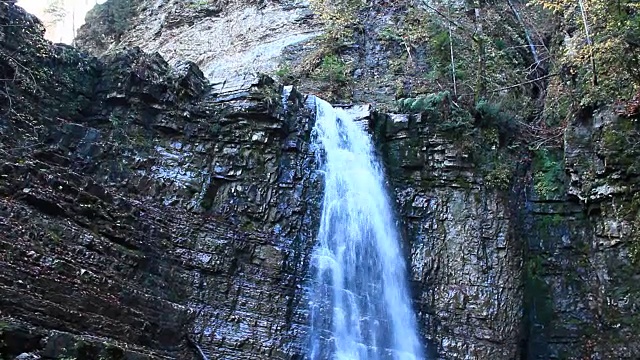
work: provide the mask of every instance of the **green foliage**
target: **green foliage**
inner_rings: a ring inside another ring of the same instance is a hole
[[[379,35],[381,40],[386,41],[399,41],[397,42],[403,41],[402,36],[397,29],[390,27],[385,27],[380,31]]]
[[[338,93],[344,95],[347,89],[343,85],[349,82],[347,74],[349,69],[340,57],[342,50],[354,41],[354,34],[362,30],[363,26],[358,13],[366,4],[364,0],[310,0],[311,7],[324,24],[325,28],[324,34],[315,40],[316,44],[315,50],[306,56],[296,68],[292,70],[291,78],[312,77],[324,84],[320,84],[321,90],[328,90],[331,94],[324,94],[329,97],[333,97]]]
[[[552,127],[561,126],[571,117],[579,99],[574,95],[572,91],[568,91],[560,78],[557,77],[550,80],[546,88],[546,95],[544,107],[541,114],[541,117],[545,125]]]
[[[501,51],[505,50],[507,46],[505,41],[503,40],[505,39],[496,38],[498,39],[493,39],[494,44],[497,50]]]
[[[518,151],[518,147],[511,144],[502,144],[500,129],[494,126],[483,128],[474,127],[471,135],[474,139],[471,154],[473,162],[477,167],[485,185],[489,188],[505,191],[509,189],[516,177],[518,159],[522,157]]]
[[[253,87],[250,93],[252,98],[257,99],[261,101],[270,107],[278,106],[281,102],[281,94],[275,86],[267,85],[260,85],[262,86]]]
[[[252,232],[256,231],[256,224],[251,221],[247,220],[240,226],[241,230],[247,232]]]
[[[482,99],[476,104],[475,108],[476,112],[480,115],[481,118],[486,119],[498,119],[503,116],[500,104],[490,102],[486,100]]]
[[[51,240],[52,241],[56,243],[60,243],[64,234],[64,230],[60,225],[56,224],[52,224],[50,227],[45,230],[47,235],[48,235]]]
[[[475,129],[473,125],[473,118],[467,110],[456,108],[451,108],[451,113],[445,116],[437,125],[438,130],[447,132],[455,139],[460,139],[464,141],[458,145],[462,148],[470,151],[477,145],[473,143],[478,139],[475,139]]]
[[[389,43],[395,42],[400,44],[402,48],[406,50],[403,54],[405,64],[411,63],[411,58],[410,54],[415,52],[417,49],[426,47],[429,51],[429,62],[433,69],[429,75],[430,80],[443,82],[441,80],[450,81],[450,39],[447,27],[442,26],[441,21],[435,15],[416,7],[412,7],[407,12],[406,16],[394,26],[389,26],[384,28],[379,32],[379,36],[382,41]]]
[[[114,113],[111,113],[109,117],[109,121],[111,124],[113,128],[118,128],[124,125],[125,121],[120,117]]]
[[[347,69],[348,71],[346,64],[336,55],[327,55],[323,60],[321,64],[317,70],[316,68],[315,74],[316,78],[320,79],[327,82],[331,84],[339,85],[343,85],[348,82]]]
[[[623,214],[622,215],[626,217],[631,225],[631,233],[629,237],[630,243],[630,253],[631,259],[634,265],[640,264],[640,194],[634,193],[632,197],[627,208],[622,210]]]
[[[310,0],[312,9],[319,15],[320,19],[324,22],[326,27],[325,32],[327,41],[350,42],[354,30],[359,29],[362,25],[357,14],[367,3],[363,0]]]
[[[514,177],[513,161],[512,163],[504,154],[500,153],[485,172],[483,178],[485,183],[488,187],[503,190],[508,190]]]
[[[545,198],[551,198],[565,192],[565,182],[564,161],[561,151],[554,151],[551,149],[543,148],[534,151],[533,168],[533,174],[534,188],[538,196]]]
[[[275,75],[279,78],[281,82],[287,83],[291,83],[296,80],[295,79],[294,69],[289,65],[287,64],[283,64],[276,70]]]
[[[213,135],[211,136],[216,136],[220,135],[222,130],[222,126],[220,124],[216,123],[212,123],[209,127],[209,134]]]
[[[430,48],[437,59],[442,63],[447,64],[450,60],[450,42],[456,40],[450,38],[449,34],[448,29],[437,23],[434,24],[432,24],[429,39]]]
[[[476,121],[476,126],[483,128],[495,128],[503,139],[511,138],[515,136],[518,130],[516,125],[510,113],[504,110],[502,104],[488,101],[483,99],[478,102],[475,107]]]
[[[611,1],[607,0],[534,0],[533,3],[549,11],[561,21],[564,28],[569,30],[570,40],[565,42],[566,51],[554,59],[564,78],[571,81],[566,85],[575,92],[574,97],[579,99],[579,106],[584,107],[605,103],[610,103],[618,99],[629,99],[640,87],[640,5],[634,0]]]
[[[539,93],[530,90],[533,85],[513,86],[520,83],[525,83],[535,75],[535,64],[524,35],[528,31],[537,33],[536,43],[541,43],[546,34],[529,23],[518,22],[508,4],[497,2],[468,2],[463,5],[442,0],[433,0],[426,5],[411,7],[406,12],[406,16],[394,26],[389,26],[378,33],[381,40],[389,42],[398,42],[412,55],[406,62],[410,62],[424,51],[428,54],[429,70],[424,72],[422,83],[424,89],[445,89],[450,91],[457,105],[473,110],[479,99],[486,99],[487,103],[500,104],[504,118],[514,123],[512,113],[525,113],[529,111],[529,107],[522,108],[521,104],[529,104]],[[544,46],[539,46],[540,57],[544,56],[543,52]],[[519,7],[520,12],[524,14],[528,8]],[[396,73],[397,65],[389,68]],[[523,18],[530,19],[532,14],[527,14]],[[542,71],[544,64],[537,69]]]
[[[440,105],[444,102],[448,103],[450,99],[450,93],[447,91],[429,94],[425,96],[421,96],[413,98],[406,98],[395,101],[399,111],[413,112],[414,113],[429,111],[433,111],[437,109],[440,109]]]
[[[286,65],[285,65],[281,67],[276,71],[275,75],[281,78],[286,77],[290,75],[292,70],[290,66]]]
[[[435,124],[437,130],[451,136],[452,139],[462,140],[459,146],[466,149],[474,148],[474,133],[473,118],[470,112],[466,110],[453,105],[451,101],[451,94],[447,91],[443,91],[422,96],[400,99],[395,102],[397,112],[422,113],[422,117],[428,122]]]

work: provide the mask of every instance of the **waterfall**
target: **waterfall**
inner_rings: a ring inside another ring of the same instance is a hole
[[[400,238],[395,227],[394,217],[385,189],[381,167],[375,157],[373,145],[369,136],[349,114],[340,109],[334,109],[328,102],[315,98],[316,124],[312,135],[325,186],[318,240],[312,256],[313,281],[310,291],[310,307],[311,327],[309,355],[310,359],[357,360],[371,360],[382,359],[407,360],[424,359],[407,285],[405,266],[399,244]]]

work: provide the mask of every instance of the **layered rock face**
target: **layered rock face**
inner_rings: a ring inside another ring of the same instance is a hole
[[[635,359],[640,353],[640,342],[636,336],[639,326],[638,298],[640,294],[638,256],[638,204],[637,200],[638,136],[637,119],[623,115],[620,107],[578,113],[564,132],[564,166],[566,181],[553,191],[530,196],[527,220],[523,235],[527,241],[525,297],[525,307],[529,341],[527,351],[528,359],[568,358]]]
[[[520,164],[508,190],[491,185],[478,160],[477,151],[467,146],[487,138],[460,139],[456,134],[437,129],[446,119],[446,112],[435,110],[416,115],[394,114],[380,117],[375,122],[376,134],[403,224],[414,284],[414,294],[425,337],[429,338],[433,359],[583,359],[634,359],[640,353],[639,342],[634,335],[638,329],[638,265],[637,178],[637,120],[622,115],[619,107],[577,114],[564,133],[564,152],[541,151],[520,155]],[[482,159],[497,159],[506,150],[495,144]]]
[[[294,93],[287,99],[285,111],[278,88],[266,77],[233,94],[213,92],[199,69],[188,61],[172,67],[160,57],[134,49],[97,60],[68,47],[46,43],[40,23],[11,3],[0,3],[2,79],[11,79],[2,92],[0,203],[0,294],[0,353],[9,358],[31,351],[45,357],[91,359],[198,358],[195,342],[209,358],[224,359],[290,358],[298,354],[305,314],[297,311],[302,292],[300,281],[315,221],[314,198],[320,194],[309,175],[312,158],[305,153],[308,140],[310,114],[302,108],[303,99]]]
[[[195,62],[215,84],[254,72],[273,73],[279,62],[279,57],[287,46],[303,42],[320,34],[320,27],[315,20],[306,0],[282,1],[257,0],[253,1],[222,0],[185,2],[180,0],[131,2],[124,0],[112,0],[93,9],[86,18],[89,25],[80,30],[76,43],[80,46],[98,56],[106,52],[138,45],[146,52],[158,52],[168,60],[184,59]]]
[[[416,302],[425,337],[429,339],[434,358],[455,359],[473,358],[482,359],[511,359],[519,357],[520,327],[522,304],[522,248],[520,240],[514,232],[516,225],[509,198],[499,191],[486,186],[466,150],[450,135],[437,128],[444,119],[439,116],[433,117],[425,113],[421,115],[395,114],[378,119],[377,133],[383,156],[396,199],[406,239],[410,242],[408,250],[415,288]]]

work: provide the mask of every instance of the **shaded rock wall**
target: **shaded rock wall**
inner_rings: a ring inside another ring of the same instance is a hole
[[[511,359],[515,358],[538,359],[633,359],[640,353],[635,335],[639,328],[637,298],[638,259],[637,142],[637,118],[620,116],[621,108],[603,108],[576,113],[564,132],[564,149],[547,149],[522,153],[509,189],[500,188],[491,183],[480,159],[501,159],[488,153],[478,157],[477,143],[488,139],[444,130],[439,126],[447,122],[447,112],[438,109],[416,115],[394,114],[378,118],[373,124],[378,143],[397,202],[397,210],[403,223],[413,277],[416,301],[425,336],[434,358]],[[508,152],[497,144],[489,147],[495,155]]]
[[[308,173],[312,157],[307,155],[310,114],[302,107],[304,99],[295,92],[287,99],[287,111],[282,107],[280,91],[269,79],[260,79],[231,94],[214,93],[196,65],[186,62],[171,66],[156,54],[145,54],[136,48],[98,60],[61,45],[52,45],[42,39],[43,28],[36,20],[10,3],[1,3],[0,60],[4,78],[13,78],[0,95],[3,115],[0,119],[0,234],[0,325],[0,353],[11,358],[25,351],[56,358],[67,356],[80,359],[111,358],[195,358],[197,342],[209,358],[226,359],[289,358],[300,352],[299,345],[305,314],[296,307],[302,296],[301,280],[317,210],[313,199],[320,195]]]
[[[563,167],[566,171],[566,184],[551,194],[531,196],[529,221],[526,230],[528,240],[526,290],[526,304],[529,336],[528,359],[574,358],[631,359],[640,355],[640,345],[635,335],[640,327],[637,301],[640,289],[637,282],[639,274],[638,257],[638,209],[637,194],[638,136],[637,119],[620,116],[617,108],[602,108],[594,112],[590,110],[577,114],[565,131]]]
[[[415,115],[395,114],[378,118],[377,134],[392,189],[396,196],[397,208],[404,230],[413,278],[416,303],[424,334],[434,358],[453,359],[511,359],[519,357],[520,323],[522,312],[522,290],[521,285],[522,253],[521,240],[515,232],[516,222],[512,215],[510,200],[507,194],[487,187],[472,160],[469,151],[464,149],[454,137],[438,128],[438,123],[445,120],[424,114]]]

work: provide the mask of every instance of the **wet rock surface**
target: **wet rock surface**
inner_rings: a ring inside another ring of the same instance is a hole
[[[42,28],[36,19],[7,2],[0,4],[1,30],[0,59],[5,78],[15,77],[1,94],[0,156],[0,352],[5,356],[93,359],[197,358],[196,342],[210,359],[290,358],[298,353],[305,313],[297,306],[303,293],[300,281],[316,217],[313,199],[319,195],[309,174],[311,157],[307,155],[310,113],[303,108],[304,98],[293,90],[283,107],[278,87],[268,78],[258,78],[232,99],[222,99],[193,63],[169,64],[157,54],[147,54],[136,48],[97,59],[62,45],[52,45],[42,39]]]
[[[441,120],[434,121],[426,113],[417,115],[395,114],[378,117],[376,121],[376,133],[396,201],[404,233],[414,289],[416,307],[432,358],[453,359],[513,359],[519,356],[519,331],[522,308],[521,268],[522,264],[520,239],[514,234],[515,222],[511,215],[509,199],[498,191],[486,188],[469,155],[451,135],[438,129],[437,125]]]
[[[601,108],[594,112],[586,111],[577,114],[565,131],[564,156],[565,185],[553,194],[530,196],[528,221],[524,233],[527,241],[525,304],[527,326],[530,340],[527,354],[530,359],[566,358],[635,359],[640,353],[640,343],[635,335],[640,325],[637,299],[640,294],[638,256],[638,207],[637,196],[638,134],[637,119],[620,116],[616,108]]]
[[[638,328],[638,246],[637,119],[620,116],[617,108],[603,108],[596,111],[576,114],[564,133],[564,148],[553,153],[545,151],[523,156],[523,170],[509,189],[497,189],[488,183],[474,154],[456,134],[438,130],[442,117],[433,117],[433,111],[417,115],[391,114],[377,118],[373,123],[403,225],[414,283],[415,301],[434,359],[511,359],[515,358],[538,359],[634,359],[640,352],[639,344],[634,335]]]

